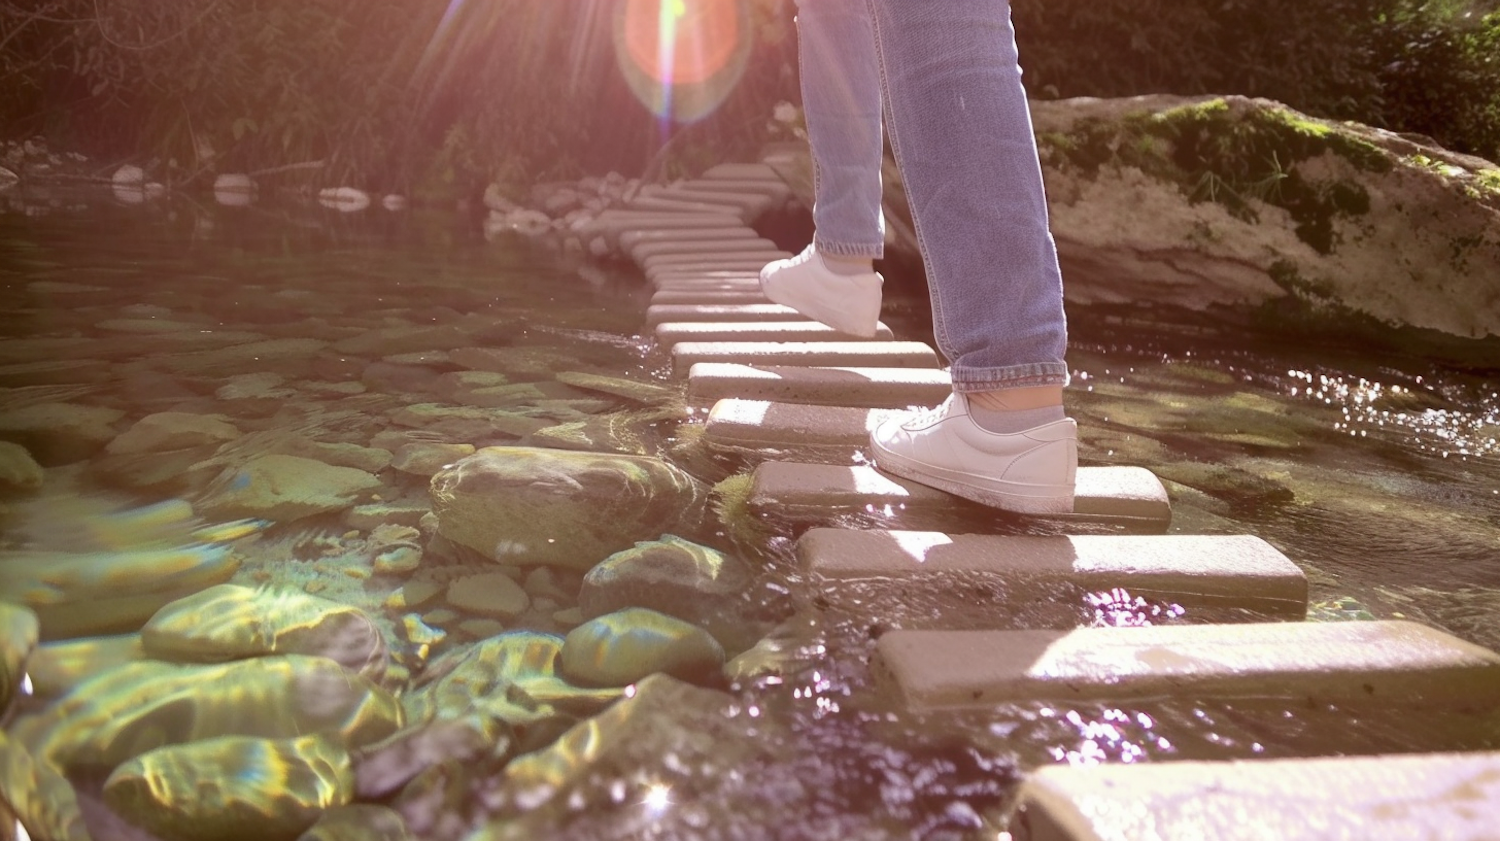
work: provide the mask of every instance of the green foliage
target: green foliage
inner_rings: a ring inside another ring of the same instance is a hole
[[[662,138],[654,118],[635,102],[618,77],[613,42],[614,0],[401,0],[0,0],[0,123],[13,133],[60,135],[65,144],[111,158],[157,156],[158,174],[181,182],[228,170],[252,171],[308,161],[323,161],[315,179],[447,197],[475,192],[489,179],[546,180],[647,158]],[[779,93],[772,85],[742,85],[725,106],[742,124],[751,111],[763,118]],[[762,40],[784,37],[774,27],[780,0],[755,0],[753,21]]]
[[[1453,149],[1500,158],[1500,17],[1495,0],[1237,0],[1015,0],[1013,11],[1030,93],[1041,97],[1124,96],[1148,93],[1233,94],[1274,99],[1307,113],[1429,135]]]

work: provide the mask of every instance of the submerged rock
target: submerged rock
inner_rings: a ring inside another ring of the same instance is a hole
[[[160,412],[142,418],[124,432],[108,443],[106,451],[115,455],[159,452],[206,446],[217,446],[240,437],[240,430],[224,416],[176,412]]]
[[[300,655],[281,655],[210,666],[143,661],[119,666],[88,681],[32,719],[18,735],[34,756],[63,771],[111,769],[156,747],[227,736],[284,739],[327,732],[351,748],[377,741],[399,730],[404,720],[401,705],[387,691],[325,658]]]
[[[414,722],[438,718],[459,718],[470,715],[502,721],[514,727],[538,726],[560,718],[571,721],[573,716],[595,712],[622,696],[619,689],[580,688],[558,676],[558,662],[564,643],[558,636],[518,630],[494,636],[465,650],[448,655],[430,665],[420,684],[403,698],[409,719]]]
[[[647,608],[704,627],[722,618],[732,621],[740,594],[749,583],[750,575],[743,563],[716,550],[673,535],[665,535],[659,540],[643,542],[608,557],[588,572],[577,598],[584,617],[593,618],[629,607]]]
[[[39,639],[39,625],[36,615],[25,607],[0,601],[0,722],[4,722],[11,703],[21,694],[21,685],[25,667]]]
[[[412,841],[412,837],[400,813],[388,807],[363,802],[326,810],[314,825],[299,837],[296,841]]]
[[[374,621],[359,608],[300,592],[287,590],[256,589],[224,583],[166,605],[141,630],[142,647],[151,658],[172,662],[209,663],[275,654],[302,654],[326,657],[354,672],[379,682],[387,665],[386,644]]]
[[[48,701],[62,697],[78,685],[112,668],[145,659],[139,634],[125,634],[46,643],[38,647],[27,662],[26,669],[37,698]]]
[[[11,492],[28,492],[37,490],[42,486],[44,479],[44,471],[24,446],[7,441],[0,441],[0,494]]]
[[[72,784],[53,766],[37,760],[31,751],[0,729],[0,818],[9,811],[33,839],[52,841],[90,841]],[[3,827],[0,833],[9,833],[12,827]]]
[[[64,403],[39,403],[0,412],[0,438],[25,447],[38,462],[46,466],[66,464],[82,460],[96,453],[112,440],[116,434],[113,424],[126,414],[118,409]]]
[[[714,679],[723,667],[726,658],[722,646],[705,630],[676,618],[643,608],[629,608],[584,623],[571,631],[566,638],[561,657],[562,672],[570,680],[584,685],[625,686],[657,672],[687,680],[701,682]]]
[[[313,825],[325,809],[346,804],[354,797],[354,779],[347,751],[337,740],[321,734],[289,739],[271,740],[241,737],[223,737],[151,750],[117,767],[104,784],[104,799],[111,809],[131,823],[169,841],[292,841]]]
[[[334,466],[310,459],[289,455],[271,454],[257,457],[237,468],[229,468],[216,479],[199,505],[206,515],[230,518],[257,517],[283,522],[318,514],[341,511],[354,506],[361,496],[381,487],[381,481],[371,473],[351,468]]]
[[[667,462],[654,458],[513,447],[493,447],[480,450],[432,477],[431,492],[441,535],[496,560],[524,565],[547,564],[583,570],[641,539],[652,538],[682,526],[695,526],[702,517],[705,491],[696,480]]]

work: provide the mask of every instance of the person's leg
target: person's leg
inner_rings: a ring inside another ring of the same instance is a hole
[[[763,290],[769,299],[795,308],[804,315],[854,335],[873,336],[878,321],[882,280],[873,270],[872,261],[883,255],[884,229],[881,211],[882,99],[870,9],[864,0],[798,0],[797,22],[802,93],[814,173],[814,243],[799,256],[767,265],[761,274]]]
[[[1013,510],[1041,513],[1071,511],[1076,459],[1076,426],[1062,414],[1062,389],[1068,379],[1061,278],[1048,220],[1043,183],[1006,0],[866,0],[871,4],[892,146],[900,166],[928,275],[936,341],[951,363],[955,395],[935,412],[883,424],[871,438],[878,466],[970,498]]]

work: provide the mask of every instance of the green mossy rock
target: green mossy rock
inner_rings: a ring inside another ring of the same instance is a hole
[[[366,471],[332,465],[299,456],[270,454],[257,457],[236,468],[227,469],[215,480],[198,507],[205,515],[227,519],[244,518],[261,518],[282,522],[351,508],[365,496],[381,487],[381,480]]]

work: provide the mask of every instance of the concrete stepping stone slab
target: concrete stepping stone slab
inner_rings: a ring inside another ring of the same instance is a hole
[[[772,304],[763,294],[757,285],[742,288],[717,289],[667,288],[656,291],[648,302],[650,306],[671,305],[727,305]]]
[[[887,342],[854,341],[850,342],[685,342],[676,344],[672,350],[674,376],[685,377],[693,365],[702,362],[722,362],[761,366],[911,368],[935,369],[940,366],[936,351],[922,342]]]
[[[763,163],[721,163],[710,168],[701,175],[699,180],[725,179],[730,180],[766,180],[782,183],[781,178],[771,166]]]
[[[654,255],[638,261],[639,265],[648,272],[654,269],[667,269],[675,267],[690,267],[704,265],[721,265],[727,263],[738,264],[742,263],[762,266],[768,262],[789,256],[790,253],[768,244],[767,248],[758,246],[735,248],[731,250],[720,249],[693,253],[666,253]]]
[[[746,291],[761,292],[761,287],[758,277],[732,277],[714,279],[692,278],[673,279],[653,285],[655,291],[676,291],[680,292],[703,291]]]
[[[791,195],[791,189],[782,181],[748,179],[703,179],[701,180],[685,181],[678,185],[682,190],[693,191],[751,193],[765,195],[774,203],[784,203]]]
[[[721,204],[704,201],[687,201],[663,198],[637,197],[625,203],[626,209],[692,214],[730,215],[746,224],[750,221],[751,215],[747,210],[736,205]]]
[[[723,238],[689,240],[663,239],[640,242],[627,247],[622,239],[622,245],[634,260],[639,262],[658,255],[705,254],[722,254],[749,250],[764,251],[772,251],[781,250],[770,240],[762,238],[722,237]]]
[[[628,250],[638,245],[650,242],[690,242],[706,240],[754,240],[762,238],[758,232],[747,226],[733,226],[708,228],[627,231],[620,235],[620,245],[623,250]]]
[[[784,321],[804,319],[796,310],[782,305],[767,304],[763,305],[670,305],[647,307],[647,324],[652,327],[666,322],[735,322],[758,321]]]
[[[657,199],[691,202],[702,202],[739,208],[751,220],[755,219],[769,207],[772,198],[762,193],[754,192],[719,191],[706,189],[686,190],[681,188],[655,185],[649,185],[641,188],[639,196]]]
[[[885,408],[904,408],[912,406],[934,406],[946,399],[951,390],[951,379],[946,371],[934,369],[845,367],[799,367],[777,366],[758,367],[729,363],[698,363],[689,370],[688,400],[694,404],[709,405],[720,399],[734,397],[782,402]],[[656,323],[683,318],[659,318]]]
[[[692,263],[681,263],[648,268],[644,270],[645,278],[653,284],[672,279],[686,279],[731,272],[740,277],[758,277],[761,269],[769,261],[764,254],[756,257],[731,259],[719,258],[708,258]]]
[[[812,464],[786,461],[767,461],[755,467],[748,504],[754,513],[799,524],[828,525],[844,517],[878,513],[890,527],[928,529],[963,519],[965,504],[986,510],[976,503],[966,503],[943,491],[880,472],[867,465]],[[1076,475],[1074,513],[1031,518],[994,511],[998,515],[1029,523],[1116,525],[1140,532],[1164,532],[1171,523],[1171,507],[1165,489],[1155,475],[1143,468],[1128,466],[1079,467]]]
[[[716,213],[665,213],[614,209],[606,211],[575,230],[584,237],[604,236],[611,246],[618,247],[620,235],[626,232],[640,232],[651,231],[670,232],[697,229],[711,229],[729,227],[743,227],[743,221],[736,216]]]
[[[716,402],[709,413],[704,430],[704,442],[713,449],[759,461],[772,458],[784,461],[809,461],[848,465],[861,450],[867,449],[870,433],[884,420],[904,413],[904,409],[874,409],[727,398]],[[658,343],[663,343],[658,327]]]
[[[750,284],[760,288],[760,268],[735,268],[735,270],[719,271],[658,271],[657,276],[648,279],[652,289],[669,289],[675,286],[708,286],[717,283],[737,283],[741,285]]]
[[[1302,705],[1345,704],[1360,701],[1383,706],[1420,702],[1431,706],[1455,701],[1470,706],[1500,702],[1500,654],[1415,622],[1393,620],[1326,623],[1275,623],[1001,631],[902,630],[886,633],[878,640],[871,671],[881,692],[911,710],[982,708],[1004,703],[1033,701],[1121,703],[1168,696],[1181,699],[1284,698]]]
[[[1233,621],[1302,620],[1306,614],[1308,586],[1303,571],[1263,539],[1251,536],[1075,535],[981,535],[932,532],[818,528],[802,534],[795,549],[807,584],[797,595],[805,605],[904,629],[1046,628],[1071,629],[1092,619],[1094,597],[1108,593],[1107,604],[1140,598],[1182,607],[1185,621]]]
[[[1183,762],[1044,768],[1027,779],[1020,788],[1008,832],[1015,841],[1137,841],[1141,839],[1215,839],[1219,841],[1249,841],[1253,839],[1495,839],[1496,817],[1500,815],[1500,752],[1479,752],[1214,762]]]
[[[841,332],[820,323],[806,320],[772,322],[665,322],[655,325],[656,342],[665,347],[671,347],[680,342],[689,341],[793,341],[799,342],[822,341],[849,341],[858,338]],[[887,325],[880,323],[873,341],[884,341],[894,339],[893,333]]]

